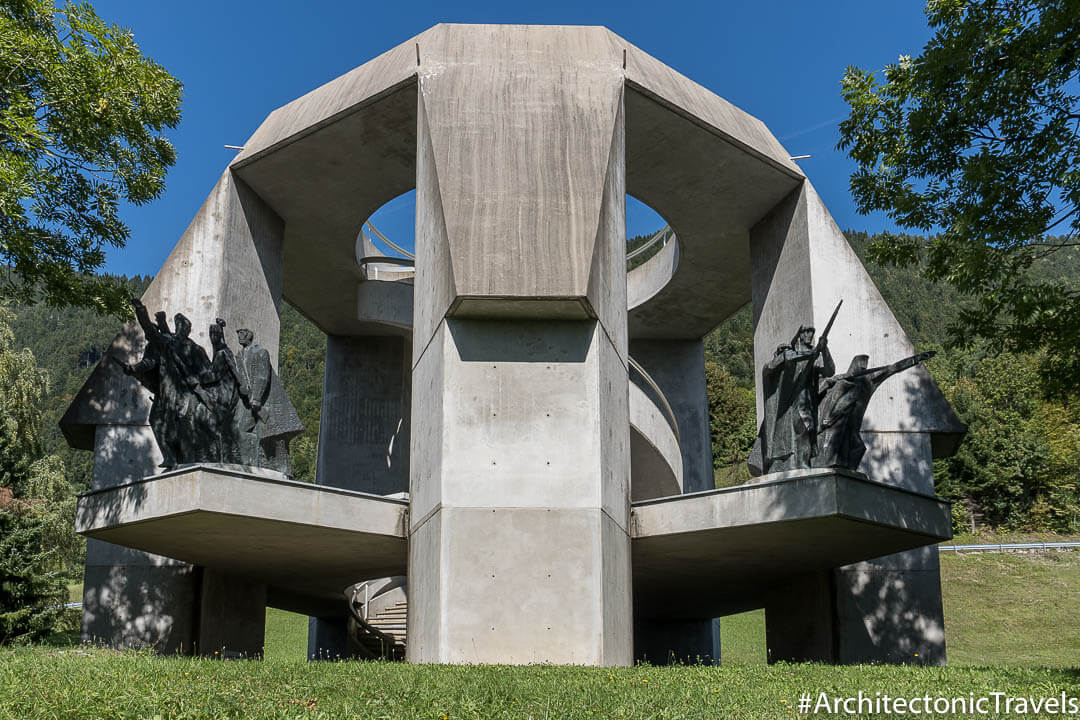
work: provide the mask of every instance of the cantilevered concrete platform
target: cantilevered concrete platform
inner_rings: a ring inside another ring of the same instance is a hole
[[[174,558],[266,584],[269,605],[311,614],[342,610],[344,589],[362,579],[406,574],[408,501],[204,466],[192,466],[79,496],[76,531],[92,538]]]
[[[744,486],[638,502],[632,509],[632,561],[634,605],[640,617],[689,618],[710,617],[761,606],[768,589],[790,578],[930,544],[951,537],[948,502],[873,482],[858,474],[833,471],[784,474],[782,477]],[[80,496],[76,529],[86,536],[174,558],[267,584],[269,605],[312,614],[324,608],[340,606],[345,588],[362,579],[407,574],[407,501],[197,465]]]
[[[642,617],[707,618],[762,607],[769,590],[796,577],[932,544],[952,537],[949,502],[871,481],[861,474],[835,470],[785,472],[772,479],[747,485],[633,503],[632,513],[633,581],[635,612]]]

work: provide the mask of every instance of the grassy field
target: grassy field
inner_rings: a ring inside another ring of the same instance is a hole
[[[0,720],[132,718],[192,719],[199,718],[386,718],[447,720],[461,718],[776,718],[789,716],[792,704],[803,692],[843,697],[882,692],[893,696],[920,697],[926,694],[964,697],[1002,691],[1013,696],[1080,696],[1077,672],[1063,669],[979,668],[925,668],[882,666],[834,667],[811,665],[590,668],[547,666],[446,666],[356,662],[326,663],[268,659],[262,662],[225,662],[79,649],[22,649],[0,651]]]
[[[950,668],[874,666],[765,665],[764,619],[760,610],[723,619],[723,666],[603,668],[470,666],[456,667],[354,662],[306,663],[306,617],[275,610],[267,612],[266,659],[261,662],[223,662],[70,646],[0,649],[0,720],[131,718],[256,718],[434,718],[777,718],[795,714],[793,704],[803,692],[843,697],[882,692],[894,696],[983,696],[993,692],[1032,697],[1080,696],[1080,631],[1074,617],[1080,605],[1080,553],[1029,555],[942,555],[942,572]]]
[[[1017,554],[981,553],[941,553],[942,577],[948,660],[950,665],[979,665],[1080,667],[1080,626],[1075,617],[1080,608],[1080,552]],[[724,664],[766,664],[764,611],[759,610],[726,617],[721,620],[722,652]],[[304,659],[306,649],[307,617],[272,609],[267,613],[266,658]]]

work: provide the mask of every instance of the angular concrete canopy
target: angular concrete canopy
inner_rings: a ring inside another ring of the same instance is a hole
[[[802,173],[762,123],[601,27],[487,26],[442,24],[431,29],[272,113],[251,137],[231,166],[285,221],[284,297],[329,334],[358,334],[374,328],[337,298],[355,295],[360,279],[353,246],[363,222],[382,204],[416,186],[417,90],[427,79],[455,73],[468,82],[468,58],[480,48],[495,57],[506,47],[541,46],[556,36],[578,63],[609,68],[621,87],[578,89],[582,96],[551,101],[582,102],[599,91],[625,94],[626,191],[656,209],[677,230],[682,258],[666,286],[630,314],[630,337],[699,338],[750,300],[749,229],[803,180]],[[518,247],[518,252],[539,254],[514,260],[534,263],[537,283],[563,284],[567,304],[550,303],[538,312],[569,318],[594,312],[587,299],[586,276],[575,273],[588,258],[563,261],[532,242]],[[451,248],[474,240],[478,228],[485,228],[483,199],[466,185],[458,198],[443,198],[450,214],[444,220]],[[594,149],[572,147],[573,132],[566,128],[566,173],[556,167],[550,177],[521,178],[515,187],[533,203],[550,191],[552,200],[567,196],[575,158]],[[491,98],[493,111],[525,101],[528,76],[544,73],[544,55],[537,50],[528,68],[507,86],[504,95]],[[530,295],[528,290],[454,284],[453,251],[445,267],[455,303],[473,297]],[[459,171],[482,161],[493,138],[479,138],[469,157],[442,157]],[[565,232],[573,232],[575,218],[596,218],[595,209],[567,206]],[[558,294],[547,286],[541,294]]]

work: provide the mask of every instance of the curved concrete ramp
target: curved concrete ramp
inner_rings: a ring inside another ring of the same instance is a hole
[[[203,466],[193,466],[115,487],[90,492],[79,496],[76,530],[85,536],[221,570],[267,585],[269,604],[308,614],[329,607],[341,611],[344,589],[361,579],[405,574],[407,553],[407,501]]]
[[[789,472],[773,479],[737,487],[634,503],[632,509],[632,558],[635,613],[643,617],[709,618],[764,606],[766,593],[774,586],[799,575],[830,569],[931,544],[951,537],[950,509],[947,501],[873,482],[858,474],[831,470]]]

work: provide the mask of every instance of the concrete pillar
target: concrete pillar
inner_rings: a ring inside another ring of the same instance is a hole
[[[242,182],[226,170],[141,299],[151,311],[165,310],[171,326],[174,313],[182,312],[193,322],[191,337],[209,350],[208,329],[217,316],[227,320],[227,340],[236,349],[234,330],[244,326],[254,330],[256,342],[269,351],[273,365],[277,365],[281,287],[283,221]],[[153,647],[166,654],[191,649],[196,639],[195,618],[200,601],[192,567],[177,561],[90,540],[84,586],[83,637],[114,646]],[[71,447],[95,451],[93,489],[121,485],[156,473],[161,459],[148,424],[149,393],[110,359],[115,355],[136,363],[145,347],[141,332],[132,322],[118,335],[59,423]]]
[[[888,364],[916,351],[810,184],[805,182],[751,230],[752,289],[754,321],[755,367],[762,368],[778,345],[789,342],[801,323],[822,330],[839,299],[845,300],[828,340],[839,373],[846,370],[854,354],[869,353],[871,365]],[[847,663],[876,662],[943,664],[945,655],[939,567],[935,546],[865,562],[794,581],[792,589],[775,593],[765,608],[771,658]],[[932,495],[933,439],[963,433],[963,427],[925,369],[920,366],[889,378],[874,395],[864,418],[863,433],[868,449],[859,470],[873,480]],[[758,375],[758,417],[760,422],[762,396]]]
[[[327,336],[327,343],[322,410],[316,480],[318,484],[383,495],[407,492],[409,479],[410,363],[411,344],[406,336],[371,336],[357,337]]]
[[[266,607],[266,586],[217,570],[204,567],[201,571],[197,651],[200,655],[222,659],[261,658],[263,653]]]
[[[629,429],[626,316],[622,70],[599,29],[570,36],[550,27],[451,27],[424,48],[419,75],[417,182],[417,263],[413,362],[408,659],[413,662],[484,663],[628,664],[632,661],[629,517]]]
[[[176,560],[88,538],[83,593],[82,640],[122,648],[154,647],[164,654],[189,654],[193,652],[196,637],[198,577],[195,568]],[[114,486],[154,474],[161,459],[148,425],[96,425],[93,446],[95,450],[92,489]],[[126,451],[132,446],[142,448],[141,452]]]
[[[309,617],[308,632],[308,645],[307,656],[309,660],[338,660],[348,658],[350,654],[348,643],[348,620],[345,615],[333,617]]]
[[[635,662],[657,665],[680,664],[721,664],[721,639],[719,619],[703,620],[678,620],[636,619],[634,627],[634,648]]]
[[[411,348],[409,338],[402,336],[327,336],[322,414],[315,484],[385,495],[407,492],[409,480],[409,441],[411,374],[410,362]],[[334,659],[348,656],[346,610],[343,596],[341,616],[309,619],[308,659]]]
[[[629,344],[630,355],[650,374],[666,397],[675,415],[678,426],[683,475],[683,492],[688,493],[714,489],[714,480],[707,394],[705,377],[703,341],[699,340],[632,340]]]
[[[707,394],[705,378],[703,341],[699,340],[632,340],[629,345],[629,353],[654,379],[669,402],[677,420],[683,466],[683,493],[714,489],[714,482]],[[634,618],[635,660],[655,664],[705,662],[720,662],[721,641],[718,622],[711,619],[683,620],[668,620],[652,618]]]

